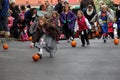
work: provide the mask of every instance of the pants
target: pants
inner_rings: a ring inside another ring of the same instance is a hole
[[[117,34],[120,39],[120,28],[117,29]]]
[[[112,32],[108,33],[113,40],[114,38],[114,34],[115,33]]]
[[[87,30],[82,30],[84,31],[80,31],[81,41],[84,46],[85,44],[85,40],[88,44],[89,42]]]
[[[107,34],[108,32],[108,30],[107,23],[106,23],[101,26],[102,34]]]
[[[72,36],[73,38],[74,34],[74,30],[73,29],[69,29],[68,26],[63,26],[64,34],[65,32],[66,39],[68,39]]]
[[[7,26],[8,20],[6,15],[4,18],[3,16],[0,20],[0,31],[9,31],[8,27]]]

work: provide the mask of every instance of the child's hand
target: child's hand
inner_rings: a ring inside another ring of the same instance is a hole
[[[30,24],[31,25],[34,23],[31,21]]]
[[[66,24],[66,21],[64,19],[63,23]]]
[[[68,20],[69,24],[71,21],[72,20]]]
[[[20,25],[21,24],[17,24],[18,28]]]

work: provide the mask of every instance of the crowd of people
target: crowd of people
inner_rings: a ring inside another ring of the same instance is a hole
[[[117,38],[120,38],[120,5],[117,6],[116,11],[110,8],[102,1],[99,2],[99,5],[100,9],[97,13],[95,6],[93,2],[87,5],[81,2],[80,10],[77,11],[77,14],[73,13],[68,2],[60,0],[58,0],[58,4],[57,4],[54,6],[50,5],[49,1],[45,1],[45,3],[40,5],[39,10],[36,9],[38,8],[32,8],[30,4],[26,6],[24,5],[19,6],[14,3],[16,2],[9,3],[8,0],[0,0],[3,2],[0,7],[0,34],[2,33],[6,36],[8,36],[16,38],[22,41],[28,41],[28,37],[31,36],[33,37],[32,45],[36,45],[36,46],[39,50],[39,55],[42,56],[43,50],[44,47],[48,52],[56,54],[55,53],[57,49],[56,44],[57,43],[58,43],[59,39],[65,38],[69,42],[75,39],[77,33],[79,38],[80,37],[82,45],[82,46],[89,45],[90,43],[89,38],[93,38],[95,33],[98,32],[99,36],[97,35],[98,39],[102,37],[104,42],[108,41],[107,40],[108,35],[109,36],[112,38],[114,38],[114,28],[118,29],[117,30]],[[52,58],[52,54],[50,54],[51,56]]]

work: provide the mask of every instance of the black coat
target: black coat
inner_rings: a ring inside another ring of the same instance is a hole
[[[87,21],[91,21],[92,18],[96,15],[96,11],[94,10],[92,14],[90,15],[87,14],[87,8],[84,12],[85,17],[89,20]]]
[[[120,17],[120,10],[117,9],[116,11],[116,15],[117,21]]]
[[[63,10],[63,7],[61,3],[57,3],[59,4],[55,5],[55,11],[57,11],[60,15]]]
[[[80,3],[80,10],[84,10],[84,8],[88,8],[87,7],[90,3],[94,8],[96,12],[95,3],[94,5],[94,0],[82,0]]]

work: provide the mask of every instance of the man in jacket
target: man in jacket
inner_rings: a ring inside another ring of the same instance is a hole
[[[9,7],[9,0],[0,0],[1,9],[0,12],[0,31],[5,31],[5,36],[10,36],[10,34],[8,30],[7,23],[7,14]]]

